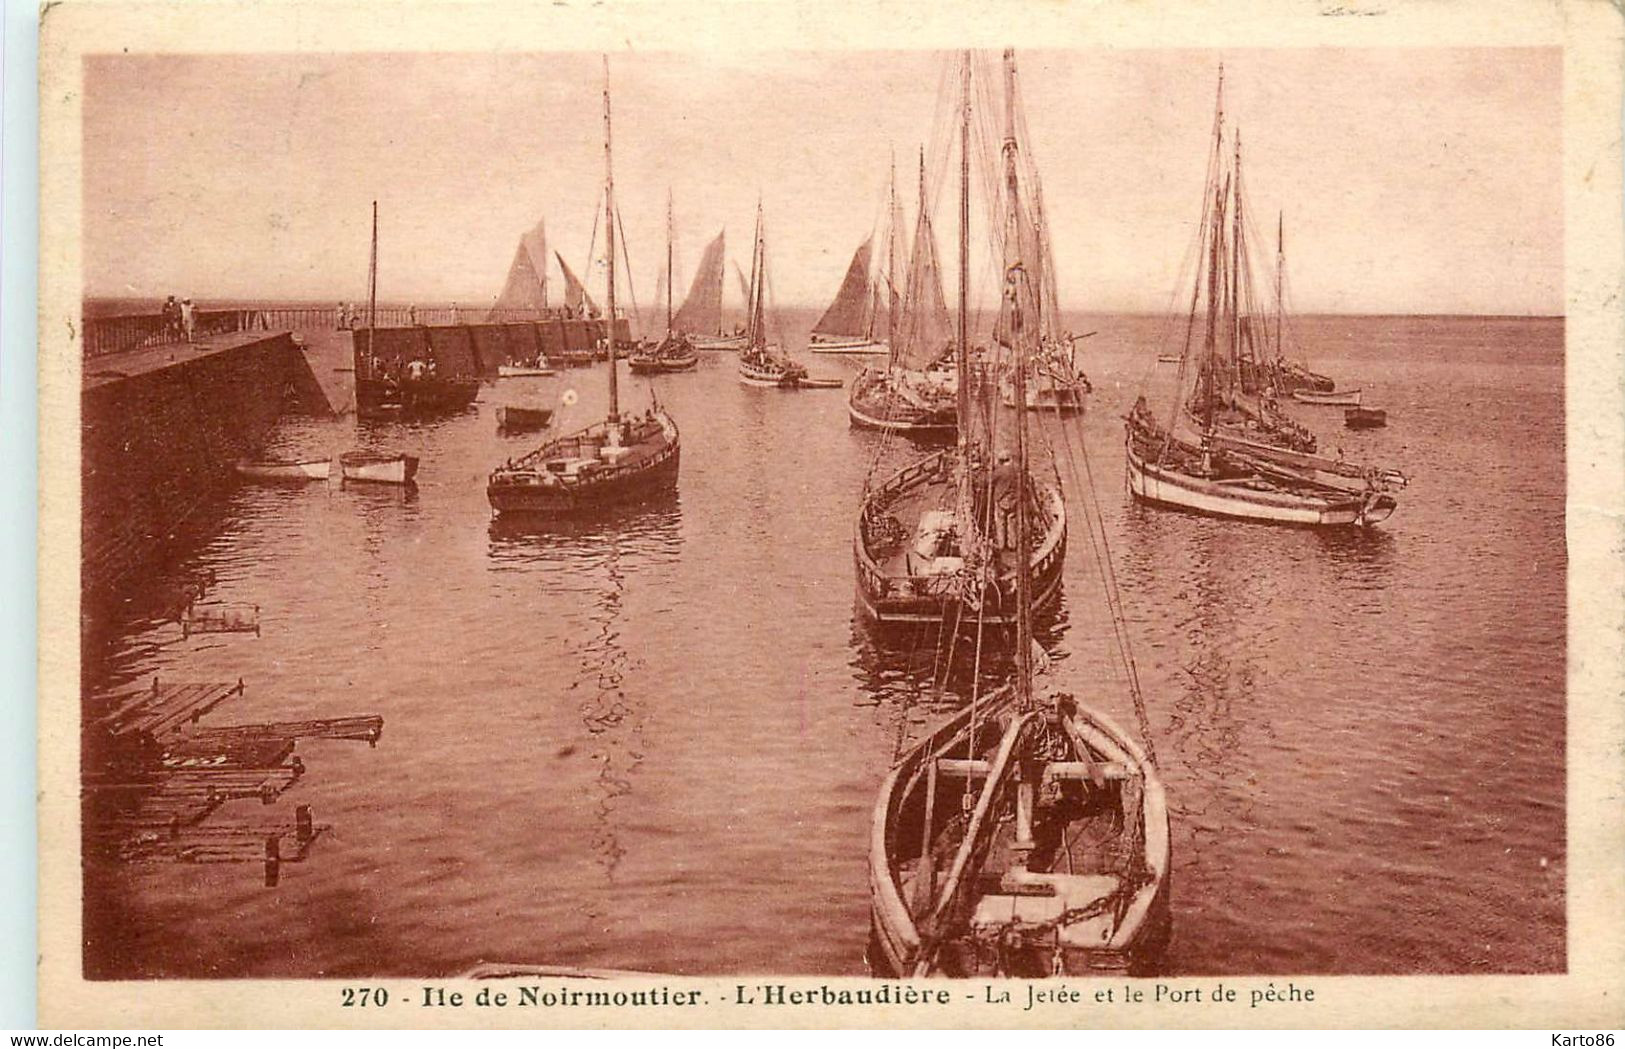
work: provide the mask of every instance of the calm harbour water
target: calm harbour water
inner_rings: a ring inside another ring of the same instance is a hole
[[[259,604],[264,634],[181,638],[175,625],[130,624],[104,668],[112,679],[246,680],[248,690],[205,724],[378,712],[386,719],[379,747],[316,740],[299,745],[311,775],[278,805],[308,804],[333,830],[271,890],[253,865],[93,867],[87,889],[121,925],[119,956],[92,960],[97,975],[199,977],[452,974],[482,959],[693,973],[863,973],[868,921],[866,852],[872,802],[899,740],[927,715],[917,698],[933,673],[930,653],[889,651],[855,621],[850,525],[879,439],[848,428],[842,391],[778,392],[742,387],[731,354],[708,354],[697,372],[656,380],[684,438],[679,496],[617,519],[543,531],[492,523],[483,489],[489,468],[539,440],[496,435],[495,407],[581,393],[562,429],[601,415],[605,366],[489,385],[473,413],[422,425],[289,418],[275,432],[272,452],[319,456],[358,446],[401,448],[423,457],[417,492],[333,485],[240,488],[213,537],[179,572],[214,569],[210,600]],[[1330,449],[1403,467],[1413,478],[1394,517],[1374,530],[1332,534],[1223,521],[1133,506],[1124,488],[1121,421],[1154,357],[1158,318],[1084,317],[1075,324],[1096,391],[1079,431],[1114,561],[1173,821],[1173,930],[1168,973],[1557,972],[1564,961],[1565,594],[1562,321],[1446,318],[1308,318],[1298,324],[1313,363],[1390,411],[1388,430],[1345,432],[1339,410],[1294,406]],[[1077,493],[1053,680],[1133,728]],[[847,361],[807,357],[815,374],[849,374]],[[622,382],[626,404],[647,404],[646,382]]]

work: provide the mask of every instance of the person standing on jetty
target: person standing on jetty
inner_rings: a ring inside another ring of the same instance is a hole
[[[186,342],[190,343],[194,341],[195,321],[195,310],[192,300],[188,297],[183,298],[179,306],[180,322]]]
[[[161,308],[161,324],[164,341],[175,341],[179,339],[181,329],[180,312],[180,304],[174,295],[168,295]]]

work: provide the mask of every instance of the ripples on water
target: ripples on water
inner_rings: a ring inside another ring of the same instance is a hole
[[[213,716],[215,723],[379,712],[387,726],[376,751],[323,740],[300,744],[312,772],[295,793],[335,829],[271,891],[250,867],[162,865],[90,870],[88,919],[119,928],[117,956],[91,959],[98,975],[265,976],[447,974],[486,958],[708,974],[751,972],[860,973],[868,923],[865,854],[873,795],[900,743],[968,691],[969,672],[939,673],[933,633],[882,638],[854,619],[850,526],[877,439],[848,429],[840,392],[781,393],[740,387],[727,354],[658,387],[684,432],[680,494],[630,515],[537,529],[490,521],[482,485],[493,464],[536,442],[495,435],[496,405],[580,390],[565,429],[602,413],[603,368],[489,385],[474,413],[427,426],[288,419],[272,451],[318,455],[353,446],[398,447],[424,458],[417,492],[320,485],[237,490],[216,533],[174,576],[213,569],[212,599],[260,604],[264,635],[181,638],[175,626],[133,619],[97,671],[105,684],[148,679],[247,680],[248,694]],[[1174,932],[1165,967],[1183,973],[1552,971],[1564,967],[1564,491],[1561,321],[1326,318],[1304,322],[1315,361],[1391,412],[1387,431],[1347,433],[1332,409],[1297,410],[1330,448],[1403,466],[1414,478],[1397,514],[1377,530],[1332,534],[1225,522],[1132,506],[1124,489],[1120,420],[1146,372],[1155,320],[1091,317],[1088,367],[1097,389],[1081,432],[1172,807]],[[1054,682],[1134,727],[1075,483],[1067,478],[1074,521],[1063,607],[1045,631]],[[989,651],[983,677],[1004,672]]]

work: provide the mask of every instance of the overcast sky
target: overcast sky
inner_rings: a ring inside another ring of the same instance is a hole
[[[1556,49],[1394,50],[1027,51],[1018,56],[1033,153],[1044,181],[1063,301],[1068,309],[1159,310],[1166,306],[1199,213],[1217,67],[1225,63],[1228,124],[1241,127],[1250,201],[1262,226],[1285,211],[1290,279],[1298,309],[1349,312],[1562,313],[1561,54]],[[600,56],[578,54],[103,56],[87,60],[84,105],[86,294],[355,299],[365,296],[370,201],[381,206],[381,299],[489,303],[500,289],[520,233],[545,217],[550,244],[583,268],[603,177]],[[611,55],[617,196],[629,237],[640,302],[647,304],[663,257],[666,189],[675,196],[680,287],[708,237],[726,225],[730,256],[747,263],[757,193],[766,209],[778,301],[821,306],[833,293],[854,247],[876,226],[893,150],[911,212],[915,155],[939,125],[946,55],[922,52],[832,53]],[[948,254],[954,217],[937,220]]]

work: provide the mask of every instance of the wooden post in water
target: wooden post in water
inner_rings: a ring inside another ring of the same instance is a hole
[[[279,881],[280,871],[280,835],[274,834],[268,834],[265,841],[264,872],[264,883],[266,887],[276,887]]]

